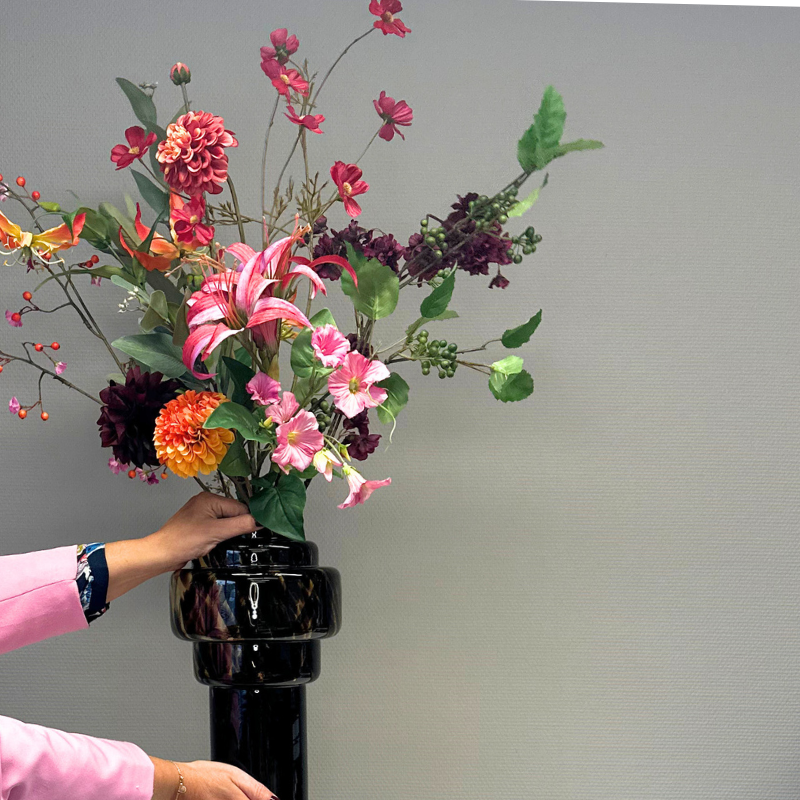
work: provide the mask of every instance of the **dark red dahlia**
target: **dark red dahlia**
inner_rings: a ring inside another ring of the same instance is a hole
[[[99,392],[103,405],[98,422],[102,446],[111,447],[115,458],[119,463],[139,467],[159,465],[153,441],[156,420],[163,406],[176,397],[181,386],[177,380],[164,380],[160,372],[146,372],[135,366],[128,371],[124,385],[111,380],[109,387]]]
[[[363,461],[377,449],[381,438],[380,434],[370,434],[369,427],[368,413],[366,409],[350,419],[344,419],[343,428],[351,432],[342,440],[347,447],[349,455],[356,460]]]
[[[398,272],[400,259],[405,255],[405,248],[397,242],[390,233],[375,237],[375,230],[368,230],[360,226],[353,220],[347,227],[337,231],[327,229],[327,220],[321,216],[314,225],[314,235],[321,235],[314,248],[314,258],[329,255],[336,255],[347,258],[346,242],[369,258],[374,258]],[[341,275],[341,268],[332,264],[324,264],[315,268],[320,277],[337,281]]]

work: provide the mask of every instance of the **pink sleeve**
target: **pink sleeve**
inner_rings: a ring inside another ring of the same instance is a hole
[[[151,800],[154,789],[154,766],[144,752],[133,744],[68,733],[22,722],[6,717],[0,717],[0,800]]]
[[[81,606],[76,582],[77,554],[75,545],[50,550],[0,557],[0,653],[7,652],[43,639],[89,627]]]

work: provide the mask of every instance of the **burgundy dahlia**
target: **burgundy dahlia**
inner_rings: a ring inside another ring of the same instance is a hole
[[[103,405],[98,422],[102,446],[111,447],[115,458],[121,464],[143,467],[147,465],[155,466],[159,464],[153,441],[156,420],[163,406],[177,396],[180,383],[176,380],[163,381],[163,375],[158,372],[151,373],[142,371],[137,365],[128,371],[124,385],[111,380],[109,387],[99,392]]]
[[[369,434],[369,423],[367,410],[365,409],[351,419],[344,419],[343,425],[344,429],[350,431],[349,435],[342,442],[347,446],[349,455],[356,460],[363,461],[377,449],[381,438],[380,434]]]
[[[347,258],[346,243],[350,243],[355,249],[363,253],[366,258],[374,258],[398,273],[400,259],[404,257],[406,250],[390,233],[375,237],[375,230],[368,230],[360,226],[353,220],[347,227],[340,230],[327,232],[325,217],[320,217],[314,227],[314,235],[322,234],[314,247],[314,258],[329,255],[336,255]],[[331,264],[323,264],[315,269],[320,277],[337,281],[341,275],[341,268]]]

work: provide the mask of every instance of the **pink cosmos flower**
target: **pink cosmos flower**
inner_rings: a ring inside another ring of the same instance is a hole
[[[167,127],[167,139],[159,143],[156,157],[166,181],[173,190],[195,198],[206,192],[213,194],[222,193],[221,184],[227,180],[228,158],[223,149],[238,146],[238,142],[231,131],[226,130],[223,118],[204,111],[188,111]]]
[[[391,141],[396,132],[404,140],[404,136],[397,126],[410,126],[413,119],[413,111],[404,100],[396,102],[392,97],[387,96],[385,91],[381,91],[379,99],[373,101],[375,109],[385,123],[381,128],[378,135],[386,141]]]
[[[6,320],[10,326],[15,327],[22,327],[21,314],[19,319],[14,320],[14,314],[10,310],[6,310],[5,315]]]
[[[295,35],[287,36],[288,32],[287,28],[280,28],[271,32],[270,37],[272,47],[266,46],[261,47],[261,56],[262,62],[272,60],[276,60],[281,65],[285,64],[289,59],[299,48],[299,41]]]
[[[55,364],[55,371],[56,375],[61,375],[65,370],[67,366],[66,362],[60,361]]]
[[[113,147],[111,153],[111,161],[117,164],[116,169],[119,170],[128,166],[136,160],[141,160],[148,150],[151,145],[155,142],[157,137],[155,133],[150,133],[145,136],[145,130],[139,126],[132,126],[125,131],[125,135],[128,145],[120,144]]]
[[[190,249],[195,249],[199,246],[207,246],[213,239],[215,230],[213,226],[205,225],[202,221],[205,214],[206,203],[202,197],[194,197],[187,203],[177,193],[170,193],[170,200],[171,211],[170,222],[176,241],[185,244],[190,245]]]
[[[280,396],[280,383],[269,376],[265,373],[259,371],[246,385],[246,390],[254,401],[260,405],[267,406],[279,402]]]
[[[350,344],[346,337],[331,324],[327,324],[314,330],[311,341],[312,347],[316,358],[326,367],[338,367],[342,362],[345,356],[350,350]]]
[[[329,376],[328,389],[334,399],[334,404],[347,418],[352,418],[365,409],[380,406],[387,398],[387,391],[372,384],[390,377],[390,370],[381,362],[376,360],[372,361],[357,352],[350,352],[345,356],[339,369]]]
[[[16,397],[12,397],[9,403],[9,413],[16,415],[20,411],[21,407],[20,403]]]
[[[348,465],[344,465],[343,472],[349,484],[349,494],[345,502],[339,505],[338,508],[343,509],[352,507],[358,504],[363,504],[369,497],[374,490],[391,484],[391,478],[378,481],[371,481],[367,480],[356,470]]]
[[[290,420],[281,424],[277,428],[277,445],[272,455],[272,460],[286,473],[291,465],[301,472],[310,466],[315,454],[324,447],[324,437],[318,429],[318,423],[316,417],[309,411],[301,410]]]
[[[363,171],[355,164],[347,164],[337,160],[330,170],[331,177],[337,187],[340,196],[344,203],[346,213],[352,217],[357,217],[361,212],[361,207],[352,197],[365,193],[369,189],[369,185],[360,179]]]
[[[93,275],[90,280],[90,284],[93,286],[100,286],[102,282],[102,278],[101,276]]]
[[[327,482],[331,482],[333,474],[333,466],[342,466],[343,462],[334,451],[326,448],[317,452],[314,456],[312,463],[319,473],[323,475]]]
[[[112,457],[110,457],[108,461],[108,467],[115,475],[127,470],[128,469],[127,465],[122,464]]]
[[[319,114],[317,115],[308,114],[301,117],[298,115],[292,105],[288,103],[288,113],[284,114],[291,122],[299,126],[302,126],[314,133],[321,134],[323,133],[319,126],[325,119],[324,115]]]
[[[283,393],[280,401],[269,405],[265,409],[265,418],[271,418],[274,424],[282,424],[288,422],[295,414],[299,409],[299,405],[296,400],[295,395],[288,391]]]
[[[279,94],[289,99],[291,90],[301,95],[308,96],[309,90],[309,84],[301,77],[300,73],[293,69],[287,69],[275,60],[262,61],[261,68],[270,79]]]
[[[380,29],[384,35],[391,34],[395,34],[402,38],[411,31],[397,18],[394,15],[402,11],[402,4],[397,0],[371,0],[369,7],[369,11],[380,18],[374,22],[374,27]]]

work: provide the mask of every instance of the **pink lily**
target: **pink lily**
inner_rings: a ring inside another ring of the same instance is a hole
[[[345,464],[343,467],[343,472],[349,484],[349,494],[345,502],[339,505],[338,508],[343,509],[352,507],[358,504],[362,504],[367,500],[374,490],[391,484],[391,478],[378,481],[371,481],[367,480],[356,470],[350,466]]]

